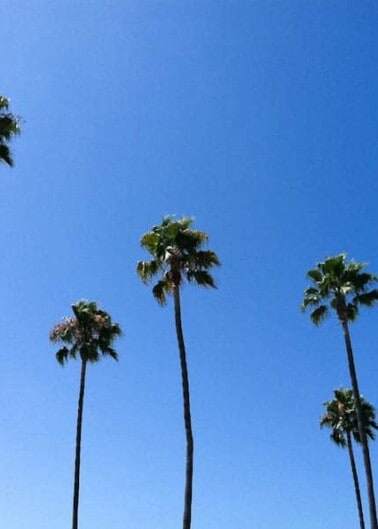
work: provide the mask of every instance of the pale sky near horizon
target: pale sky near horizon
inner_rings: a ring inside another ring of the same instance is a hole
[[[0,167],[1,326],[0,413],[0,516],[5,529],[67,529],[70,525],[79,363],[59,367],[48,339],[49,328],[70,312],[71,303],[81,298],[94,299],[120,323],[125,333],[118,345],[119,363],[106,359],[88,370],[83,430],[80,529],[176,529],[181,526],[184,485],[184,437],[179,367],[172,303],[161,309],[134,273],[137,260],[147,257],[139,245],[140,237],[167,213],[195,216],[195,227],[209,233],[209,247],[217,252],[223,264],[215,273],[217,291],[184,287],[182,295],[184,331],[187,343],[195,443],[195,472],[192,529],[341,529],[359,526],[347,453],[333,446],[319,424],[323,401],[331,399],[335,387],[350,386],[343,342],[335,317],[316,330],[298,308],[307,283],[304,272],[324,257],[344,251],[378,274],[377,220],[378,108],[376,103],[378,51],[378,5],[372,1],[158,1],[4,0],[0,5],[3,45],[0,93],[11,98],[11,110],[23,117],[22,133],[12,144],[16,168]],[[378,360],[376,338],[378,308],[364,311],[351,330],[362,394],[378,407]],[[371,444],[373,469],[378,472],[378,446]],[[368,521],[365,485],[361,468],[362,492]]]

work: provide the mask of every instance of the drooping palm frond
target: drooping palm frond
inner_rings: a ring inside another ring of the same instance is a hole
[[[334,430],[330,435],[330,439],[338,446],[345,448],[347,444],[347,442],[344,435],[342,431],[338,430]]]
[[[161,267],[161,264],[156,260],[153,260],[149,261],[139,261],[137,264],[137,272],[138,274],[141,278],[144,283],[148,283],[158,272]]]
[[[66,347],[62,347],[56,354],[56,358],[58,362],[62,365],[67,361],[69,354],[69,349]]]
[[[11,155],[10,148],[4,143],[3,143],[0,138],[0,163],[3,162],[12,167],[14,166],[14,162],[12,157]]]
[[[186,272],[186,277],[189,283],[194,283],[198,285],[199,286],[207,287],[208,288],[216,288],[216,286],[213,277],[206,271],[208,270],[188,270],[187,274]]]
[[[329,311],[326,305],[320,305],[320,306],[310,313],[310,317],[313,323],[317,326],[321,325],[321,324],[329,315]]]
[[[374,305],[378,300],[378,289],[373,289],[373,290],[359,294],[356,295],[353,299],[353,303],[357,305],[361,305],[369,307],[374,306]]]
[[[156,283],[153,288],[152,291],[154,297],[160,305],[165,305],[166,303],[166,295],[171,293],[173,288],[173,284],[172,282],[166,274],[165,276]]]
[[[209,251],[200,250],[188,255],[187,259],[187,263],[190,268],[197,269],[203,269],[207,270],[212,268],[214,266],[219,266],[220,262],[218,257],[215,252],[208,250]]]

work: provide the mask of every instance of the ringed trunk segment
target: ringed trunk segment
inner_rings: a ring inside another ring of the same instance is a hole
[[[83,409],[85,387],[86,367],[87,361],[82,360],[81,374],[80,379],[80,386],[78,404],[77,424],[76,433],[76,446],[75,459],[74,482],[73,506],[72,523],[72,529],[78,529],[78,517],[79,499],[80,477],[81,446],[82,425]]]
[[[194,444],[191,420],[190,399],[189,381],[185,346],[181,318],[180,293],[179,286],[176,285],[173,290],[175,317],[176,332],[177,336],[179,350],[181,371],[182,380],[183,402],[184,419],[186,439],[186,463],[185,486],[183,525],[183,529],[190,529],[191,525],[192,495],[193,471],[193,464]]]
[[[357,419],[358,427],[362,449],[366,478],[369,505],[370,525],[371,529],[378,529],[374,488],[373,476],[367,438],[366,433],[363,427],[362,416],[362,411],[360,395],[356,371],[354,361],[353,352],[350,335],[348,323],[347,319],[339,316],[342,326],[346,346],[349,370],[351,379],[353,392],[356,405]]]
[[[361,496],[358,476],[357,469],[354,456],[352,441],[350,431],[346,432],[347,439],[347,443],[349,455],[353,478],[355,490],[358,512],[359,519],[360,525],[360,529],[365,529],[364,517],[363,512]]]

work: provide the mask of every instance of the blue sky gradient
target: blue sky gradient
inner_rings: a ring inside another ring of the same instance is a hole
[[[184,478],[184,440],[179,366],[172,307],[160,308],[135,274],[136,261],[147,257],[139,245],[140,237],[165,214],[194,215],[196,227],[210,234],[210,248],[217,252],[223,264],[216,272],[217,292],[185,287],[182,294],[184,330],[187,342],[196,448],[192,529],[325,529],[357,526],[357,513],[347,454],[333,447],[318,424],[323,402],[331,398],[334,387],[350,386],[341,331],[334,317],[317,330],[299,310],[307,270],[328,255],[346,251],[350,257],[369,262],[369,270],[378,273],[377,220],[378,111],[376,105],[378,50],[378,8],[375,2],[323,1],[126,1],[93,2],[5,0],[0,6],[4,47],[0,93],[11,98],[12,110],[24,117],[23,134],[12,143],[16,168],[0,167],[1,326],[0,413],[0,509],[2,526],[11,529],[67,529],[70,524],[79,363],[72,362],[62,369],[54,360],[54,349],[47,340],[50,327],[70,312],[70,304],[80,298],[96,299],[124,328],[119,365],[109,359],[89,368],[84,415],[80,529],[176,529],[181,525]],[[378,406],[377,310],[364,311],[352,330],[361,390],[368,400]],[[378,448],[372,444],[373,470],[378,471]]]

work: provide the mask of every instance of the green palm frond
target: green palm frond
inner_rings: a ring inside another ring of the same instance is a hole
[[[188,257],[187,261],[189,266],[195,269],[206,269],[206,270],[210,269],[214,266],[220,266],[220,262],[218,257],[214,251],[208,251],[201,250]]]
[[[14,162],[12,157],[11,154],[10,149],[6,144],[1,142],[1,139],[0,141],[0,163],[3,162],[12,167],[14,166]]]
[[[69,351],[67,347],[62,347],[56,354],[56,358],[59,364],[64,365],[64,364],[68,359],[69,355]]]
[[[186,275],[188,282],[197,284],[197,285],[209,288],[216,288],[216,286],[213,277],[205,270],[189,270]]]
[[[160,280],[159,280],[153,288],[152,291],[154,297],[160,305],[165,305],[166,303],[166,295],[171,293],[173,288],[173,284],[169,279],[168,277],[164,277]]]
[[[175,243],[180,250],[190,254],[197,251],[200,248],[207,242],[208,238],[207,234],[203,232],[187,229],[178,232],[175,237]]]
[[[142,247],[144,247],[151,255],[155,255],[157,253],[160,240],[159,236],[156,232],[152,231],[143,235],[140,242]]]
[[[378,289],[373,289],[371,291],[356,295],[353,299],[353,303],[357,305],[361,305],[369,307],[373,307],[378,300]]]
[[[342,447],[340,448],[345,448],[347,444],[344,434],[340,431],[338,430],[334,430],[330,435],[331,440],[338,446]]]
[[[319,269],[312,269],[308,271],[306,275],[309,279],[313,280],[315,283],[320,282],[322,279],[322,274]]]
[[[156,260],[153,260],[149,261],[139,261],[137,264],[137,272],[138,274],[141,278],[144,283],[148,283],[159,271],[161,267],[161,264]]]
[[[304,294],[304,298],[302,303],[301,306],[302,311],[304,311],[310,306],[317,306],[320,302],[322,298],[318,289],[314,287],[309,287],[305,290]]]
[[[346,311],[348,321],[353,322],[356,320],[359,314],[357,305],[353,303],[349,303],[347,306]]]
[[[114,348],[108,346],[106,349],[102,349],[102,353],[105,355],[109,355],[111,357],[115,360],[118,361],[119,357],[118,358],[118,354],[114,349]]]
[[[321,324],[329,315],[329,311],[326,305],[321,305],[313,311],[311,312],[310,316],[313,323],[317,326],[321,325]]]

